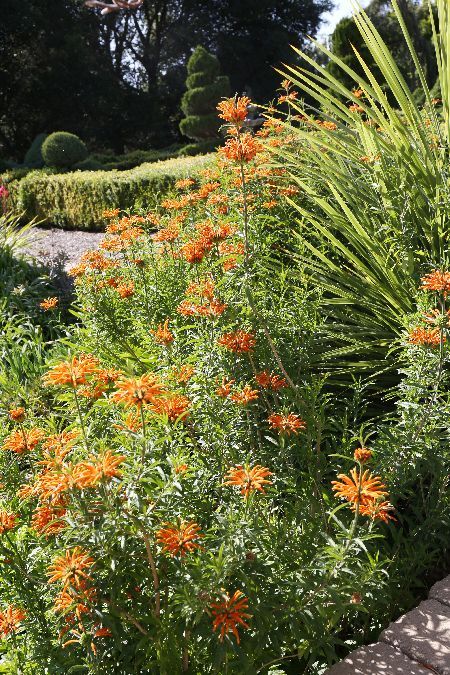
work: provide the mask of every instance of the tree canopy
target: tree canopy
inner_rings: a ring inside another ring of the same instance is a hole
[[[123,11],[101,16],[100,10],[85,8],[83,0],[28,0],[25,4],[10,0],[2,0],[2,21],[0,27],[0,91],[2,95],[2,108],[0,114],[0,153],[20,160],[35,136],[40,133],[64,130],[75,133],[90,144],[119,151],[125,147],[162,146],[177,139],[181,96],[185,88],[186,63],[196,45],[200,44],[217,56],[230,80],[232,91],[247,91],[260,102],[272,100],[279,78],[273,68],[282,62],[295,60],[290,44],[305,47],[306,35],[314,35],[319,26],[322,13],[330,8],[331,0],[249,0],[245,3],[233,0],[146,0],[133,11]]]

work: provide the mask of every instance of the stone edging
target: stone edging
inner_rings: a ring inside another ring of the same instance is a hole
[[[378,643],[357,649],[342,661],[326,671],[325,675],[429,675],[433,673],[440,675],[450,675],[450,575],[431,588],[428,600],[421,602],[419,606],[389,625],[381,634]]]

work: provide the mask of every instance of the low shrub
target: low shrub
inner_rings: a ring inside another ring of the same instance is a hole
[[[177,179],[184,176],[195,175],[198,171],[211,165],[213,159],[210,155],[193,159],[174,159],[152,164],[145,164],[133,170],[120,172],[112,171],[80,171],[50,175],[44,172],[35,171],[27,174],[23,180],[9,182],[11,197],[16,213],[25,213],[25,217],[30,220],[34,218],[69,229],[104,229],[103,211],[117,207],[124,209],[147,210],[153,207],[161,196],[170,191]]]
[[[54,132],[45,139],[42,144],[42,156],[46,165],[50,167],[55,167],[61,169],[67,169],[86,159],[88,153],[85,143],[77,136],[67,132]]]
[[[181,157],[186,156],[193,156],[213,152],[220,144],[220,140],[219,139],[215,140],[211,140],[195,143],[188,144],[180,148],[177,154]]]
[[[105,169],[128,170],[139,166],[145,163],[151,163],[173,158],[177,156],[180,146],[174,145],[167,148],[159,150],[155,149],[147,150],[135,150],[125,154],[116,156],[111,154],[96,153],[92,155],[93,159],[100,162]]]

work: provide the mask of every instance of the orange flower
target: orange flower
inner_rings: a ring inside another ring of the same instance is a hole
[[[190,380],[193,375],[195,371],[194,367],[193,367],[188,364],[184,364],[179,368],[174,368],[172,372],[173,372],[173,377],[181,384],[186,383]]]
[[[10,633],[15,633],[19,625],[26,617],[26,613],[22,609],[9,605],[5,611],[0,611],[0,637],[3,638],[7,637]]]
[[[190,187],[195,184],[195,180],[191,178],[188,178],[184,179],[180,179],[176,181],[175,186],[176,189],[185,189]]]
[[[180,251],[180,255],[188,262],[192,264],[203,262],[202,261],[209,249],[208,245],[206,244],[204,240],[194,240],[187,243],[181,247]]]
[[[139,431],[142,427],[142,421],[140,415],[136,412],[131,411],[126,417],[123,424],[113,424],[114,428],[121,430],[130,431],[135,433]]]
[[[45,471],[39,475],[33,490],[37,494],[38,494],[41,500],[48,500],[54,505],[58,504],[60,505],[62,501],[62,495],[73,486],[73,482],[67,467],[63,472],[60,468],[55,470],[51,469]]]
[[[163,527],[157,530],[156,535],[157,542],[162,546],[162,551],[173,557],[178,555],[183,556],[199,547],[198,541],[203,535],[200,534],[200,528],[198,524],[194,522],[181,522],[180,525],[165,523]]]
[[[247,108],[251,103],[251,99],[247,97],[235,97],[233,98],[229,98],[222,101],[217,105],[217,110],[219,110],[219,118],[223,119],[228,122],[240,127],[242,122],[247,118]]]
[[[87,586],[86,582],[81,582],[79,586],[76,590],[72,588],[65,588],[59,592],[55,599],[54,608],[55,612],[65,613],[70,612],[66,617],[72,620],[73,614],[81,621],[81,616],[90,612],[91,610],[89,606],[95,602],[97,598],[97,593],[95,588]]]
[[[155,414],[168,417],[168,421],[173,422],[181,419],[185,419],[188,415],[188,410],[191,405],[190,399],[183,395],[179,394],[173,394],[159,398],[151,404],[151,411]]]
[[[173,242],[178,238],[180,234],[180,228],[176,225],[169,225],[168,227],[160,229],[154,236],[153,239],[158,242]]]
[[[157,330],[153,330],[149,331],[155,336],[155,342],[164,346],[168,346],[174,341],[174,337],[168,327],[169,319],[165,320],[164,324],[158,324]]]
[[[222,641],[228,633],[232,633],[235,637],[239,645],[240,639],[237,627],[241,626],[249,629],[249,625],[243,620],[251,618],[251,615],[244,611],[248,608],[248,600],[241,591],[237,590],[231,597],[226,592],[222,596],[222,600],[211,604],[211,609],[213,617],[213,631],[220,629],[220,641]]]
[[[127,281],[129,282],[124,282],[118,285],[116,290],[119,296],[123,299],[130,297],[134,294],[134,289],[135,289],[133,281]]]
[[[114,218],[118,216],[120,212],[120,209],[116,208],[118,209],[107,209],[102,212],[102,217],[105,218],[110,219]]]
[[[222,378],[222,380],[221,384],[217,387],[216,392],[216,393],[219,397],[226,398],[230,395],[232,386],[235,382],[235,380],[234,379],[228,380],[226,378]]]
[[[385,490],[385,486],[381,481],[380,477],[372,475],[368,469],[364,473],[360,473],[355,466],[350,472],[350,476],[341,473],[337,476],[341,481],[332,481],[332,489],[336,492],[336,496],[344,499],[353,504],[368,504],[372,500],[389,495]]]
[[[188,471],[189,470],[189,466],[187,464],[183,463],[174,466],[174,470],[176,474],[182,474]]]
[[[140,408],[143,404],[147,404],[152,402],[165,391],[164,387],[157,376],[152,373],[148,373],[138,378],[120,378],[116,385],[117,389],[111,397],[112,401],[123,404],[127,407],[136,406]]]
[[[244,406],[253,401],[258,399],[260,393],[256,390],[251,389],[250,385],[245,385],[243,389],[240,391],[235,392],[230,395],[230,398],[233,402]]]
[[[81,489],[97,486],[102,480],[121,476],[123,472],[117,468],[127,459],[124,455],[117,455],[108,450],[98,457],[90,457],[88,461],[84,461],[77,464],[73,467],[73,473],[72,473],[74,484]]]
[[[224,147],[220,148],[220,152],[229,160],[241,162],[250,162],[262,148],[261,144],[249,133],[245,133],[237,138],[228,138]]]
[[[40,307],[45,311],[53,310],[54,309],[58,306],[58,302],[59,302],[57,297],[50,297],[40,302]]]
[[[255,375],[255,379],[260,386],[265,389],[270,389],[274,391],[278,391],[280,389],[288,386],[287,381],[283,378],[273,372],[269,374],[267,371],[263,371]]]
[[[372,457],[372,452],[370,449],[363,447],[359,448],[357,448],[354,452],[354,459],[362,464],[368,462]]]
[[[14,528],[17,524],[17,514],[10,513],[4,510],[0,510],[0,535]]]
[[[321,126],[326,129],[332,131],[336,130],[337,128],[337,124],[333,122],[329,121],[326,120],[326,121],[321,122]]]
[[[46,440],[42,444],[42,449],[50,453],[62,453],[63,458],[70,450],[80,435],[79,430],[71,430],[73,431],[63,430],[65,431],[48,436]]]
[[[450,290],[450,272],[446,272],[438,270],[434,270],[434,271],[428,274],[421,278],[422,284],[421,288],[425,290],[431,291],[435,291],[443,293],[445,298]]]
[[[430,328],[416,327],[410,332],[409,337],[409,343],[424,346],[430,346],[432,347],[439,346],[441,338],[441,333],[438,327],[434,328]],[[444,334],[442,337],[444,343],[446,342],[446,338]]]
[[[44,433],[41,429],[35,428],[29,430],[21,429],[13,432],[8,436],[4,440],[2,447],[3,450],[10,450],[18,454],[22,454],[27,451],[33,451],[44,436]]]
[[[88,569],[94,565],[94,561],[85,550],[78,546],[72,549],[66,550],[64,554],[57,557],[54,561],[48,568],[49,583],[62,582],[65,588],[72,586],[76,588],[82,587],[84,581],[90,578],[86,571]]]
[[[248,465],[237,465],[228,471],[225,477],[227,479],[223,484],[241,487],[240,493],[245,497],[243,498],[248,499],[251,493],[255,491],[259,491],[264,494],[265,490],[263,486],[267,484],[272,484],[273,481],[267,479],[267,477],[274,474],[269,469],[260,465],[256,465],[252,468]]]
[[[359,99],[362,97],[363,97],[364,92],[363,91],[361,88],[357,88],[352,91],[353,96],[354,96]]]
[[[369,517],[375,521],[381,521],[388,523],[389,520],[396,521],[396,519],[392,514],[394,507],[387,501],[380,501],[376,499],[370,499],[365,503],[361,503],[359,511],[361,515]],[[352,505],[353,510],[355,510],[356,506]]]
[[[78,357],[74,356],[71,360],[61,362],[52,367],[44,377],[43,379],[45,386],[62,386],[67,385],[75,388],[80,385],[86,384],[86,377],[96,372],[98,365],[98,359],[89,354],[83,354]]]
[[[25,410],[23,407],[19,407],[14,409],[9,410],[9,416],[12,421],[20,423],[24,421],[25,417]]]
[[[43,534],[47,537],[59,533],[65,528],[66,524],[63,518],[66,512],[65,508],[57,507],[54,508],[44,505],[35,509],[31,521],[31,526],[39,535]]]
[[[279,431],[279,433],[288,435],[292,434],[296,434],[301,430],[306,429],[306,424],[302,418],[294,413],[285,414],[281,413],[274,413],[269,416],[268,421],[271,428]]]
[[[226,333],[221,336],[218,341],[218,344],[236,353],[240,353],[251,352],[256,343],[255,336],[251,333],[239,329],[238,331],[230,333]]]

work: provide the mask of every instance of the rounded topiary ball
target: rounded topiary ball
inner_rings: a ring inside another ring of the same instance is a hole
[[[62,168],[69,168],[87,158],[88,152],[85,143],[77,136],[67,132],[54,132],[47,137],[42,146],[42,155],[46,165],[51,167]]]

